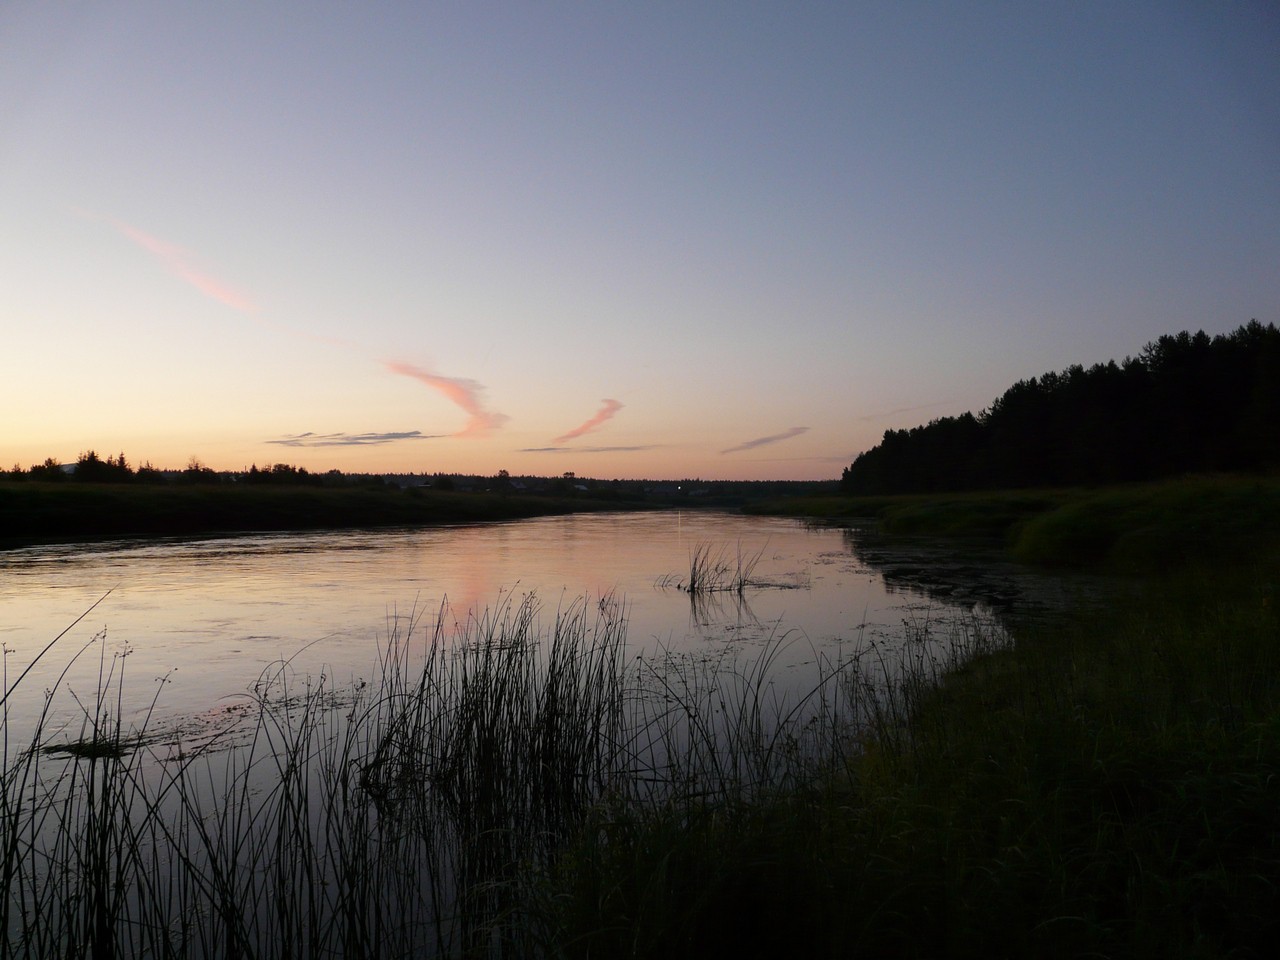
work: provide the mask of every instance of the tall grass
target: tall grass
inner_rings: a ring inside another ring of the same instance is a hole
[[[663,576],[658,582],[659,587],[671,587],[686,592],[692,597],[703,597],[709,594],[727,592],[743,596],[748,588],[759,585],[754,578],[754,572],[763,555],[763,547],[754,553],[744,552],[740,543],[732,556],[724,546],[718,547],[704,541],[691,549],[688,575],[682,579],[678,574]]]
[[[244,698],[244,724],[211,744],[120,721],[126,657],[100,656],[98,693],[82,702],[82,727],[59,745],[51,725],[10,744],[6,713],[0,877],[5,933],[1,955],[114,957],[733,956],[1265,956],[1280,929],[1280,641],[1274,564],[1184,573],[1115,609],[1004,632],[987,623],[908,618],[901,645],[870,638],[801,696],[777,684],[777,659],[794,637],[775,636],[755,660],[627,651],[625,607],[613,598],[570,601],[546,618],[532,596],[456,621],[449,610],[392,620],[373,681],[348,687],[277,663]]]
[[[242,699],[242,723],[210,741],[154,728],[148,712],[134,729],[122,724],[126,655],[109,656],[101,637],[98,691],[81,708],[80,730],[60,734],[49,719],[61,689],[49,690],[44,714],[25,743],[9,748],[10,727],[5,717],[0,888],[4,927],[0,956],[179,957],[391,957],[556,955],[563,924],[547,879],[599,812],[648,806],[738,803],[804,782],[821,758],[844,750],[835,667],[809,696],[791,700],[771,688],[772,657],[786,640],[778,639],[755,664],[688,662],[671,653],[631,658],[625,648],[626,609],[613,597],[567,602],[545,627],[537,600],[531,596],[456,621],[449,609],[393,619],[373,681],[338,686],[329,675],[301,676],[288,661],[275,664]],[[24,678],[5,686],[6,703]]]
[[[665,664],[659,684],[679,721],[676,742],[684,751],[670,766],[660,794],[616,796],[592,808],[576,843],[553,866],[557,955],[574,957],[855,956],[861,951],[861,934],[849,920],[891,891],[878,888],[873,851],[863,843],[871,828],[859,791],[872,761],[884,749],[898,758],[912,754],[912,718],[939,680],[975,656],[992,656],[1012,642],[995,624],[977,618],[943,623],[921,616],[904,624],[906,639],[901,644],[864,637],[847,659],[825,666],[822,680],[806,695],[790,701],[772,696],[768,657],[744,671],[713,664],[696,667]]]
[[[781,790],[698,801],[602,808],[554,873],[564,896],[560,942],[568,956],[816,956],[1263,957],[1271,954],[1280,919],[1280,628],[1275,611],[1276,569],[1260,569],[1187,570],[1110,610],[1020,627],[1013,638],[969,624],[957,636],[923,619],[907,624],[917,637],[901,648],[867,643],[853,668],[841,674],[857,742]]]
[[[539,635],[533,599],[470,619],[448,635],[445,610],[423,639],[416,616],[389,637],[375,683],[339,690],[328,677],[299,678],[285,662],[266,672],[250,695],[249,725],[222,749],[191,752],[183,742],[143,728],[125,732],[119,723],[124,657],[105,658],[96,702],[84,705],[80,735],[63,746],[44,743],[50,731],[40,723],[27,748],[5,759],[1,891],[6,916],[3,956],[409,956],[476,953],[514,903],[515,878],[544,862],[577,814],[615,776],[624,619],[612,599],[592,608],[580,601],[558,611],[549,639]]]

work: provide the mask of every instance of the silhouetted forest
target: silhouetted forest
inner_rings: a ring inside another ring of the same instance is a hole
[[[1155,479],[1197,472],[1266,470],[1280,466],[1280,329],[1254,320],[1229,334],[1210,337],[1203,332],[1161,336],[1133,357],[1085,368],[1079,365],[1015,383],[985,411],[941,418],[908,430],[888,430],[879,445],[859,455],[843,473],[841,489],[852,494],[914,493],[1039,486],[1100,484]]]
[[[212,486],[346,489],[351,491],[386,489],[420,494],[429,489],[439,492],[476,493],[611,501],[619,504],[664,505],[735,506],[747,501],[835,493],[838,481],[776,481],[615,479],[580,477],[571,471],[560,476],[514,475],[504,468],[493,475],[433,473],[343,473],[334,468],[320,473],[284,462],[232,471],[215,471],[193,455],[184,469],[159,469],[148,461],[134,469],[123,452],[102,459],[95,450],[81,452],[75,462],[64,464],[51,457],[26,469],[17,463],[8,471],[0,470],[0,482],[77,486],[124,485],[160,487],[191,486],[203,488]]]

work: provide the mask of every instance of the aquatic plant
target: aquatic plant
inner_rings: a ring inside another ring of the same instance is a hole
[[[806,781],[739,801],[732,795],[601,809],[553,872],[562,956],[702,957],[712,952],[746,956],[1264,956],[1275,939],[1275,891],[1280,888],[1280,627],[1273,605],[1275,566],[1259,571],[1194,572],[1106,610],[1020,628],[1016,640],[977,622],[948,625],[908,616],[909,643],[892,647],[870,636],[839,679],[855,717],[856,746],[830,758]]]
[[[769,687],[771,653],[748,667],[731,659],[692,665],[668,652],[635,658],[625,655],[626,606],[614,597],[566,601],[544,629],[538,600],[530,595],[457,620],[446,605],[430,621],[419,611],[391,619],[374,678],[341,688],[328,675],[300,676],[288,660],[273,665],[239,700],[238,721],[208,739],[153,727],[149,711],[135,730],[122,723],[125,652],[109,656],[104,636],[94,637],[102,659],[96,696],[81,704],[81,730],[70,739],[47,724],[59,687],[52,689],[26,749],[10,754],[6,712],[0,883],[1,957],[67,955],[160,957],[530,955],[550,948],[553,927],[544,881],[597,809],[748,795],[796,782],[821,750],[842,749],[834,700],[841,687],[829,681],[795,704],[782,702]]]
[[[5,682],[0,838],[0,957],[514,956],[903,955],[917,956],[1262,955],[1273,941],[1275,889],[1280,889],[1280,637],[1273,563],[1250,574],[1188,575],[1143,599],[1078,620],[1019,628],[1016,639],[982,620],[939,622],[923,607],[907,614],[901,645],[867,631],[804,697],[773,683],[796,636],[774,636],[755,660],[663,650],[634,656],[625,649],[626,607],[612,598],[562,603],[548,623],[531,595],[455,621],[450,610],[392,618],[373,680],[344,687],[279,662],[240,701],[241,722],[210,741],[155,727],[148,713],[131,729],[119,714],[126,657],[99,652],[98,693],[81,700],[82,724],[69,734],[52,729],[54,686],[33,735],[8,722],[15,683]],[[57,742],[84,745],[68,753],[41,749]]]
[[[763,555],[764,547],[754,553],[745,553],[740,542],[735,552],[731,557],[726,546],[713,547],[709,542],[698,543],[691,551],[688,575],[682,579],[678,574],[665,575],[659,579],[658,586],[665,588],[673,588],[686,592],[693,598],[720,592],[729,592],[742,596],[748,588],[759,585],[753,578],[753,574]]]

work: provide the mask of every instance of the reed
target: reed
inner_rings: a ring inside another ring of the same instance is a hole
[[[1273,561],[1248,568],[1186,571],[1111,609],[1005,631],[986,621],[939,622],[926,613],[908,616],[901,645],[869,636],[843,660],[820,663],[820,680],[801,696],[776,684],[782,654],[804,638],[777,635],[752,659],[627,650],[625,605],[613,598],[569,600],[550,614],[529,596],[456,620],[449,609],[392,618],[372,681],[342,684],[276,663],[242,699],[243,722],[209,743],[120,718],[127,657],[86,644],[69,661],[98,649],[98,684],[71,739],[54,735],[56,683],[32,734],[9,726],[9,710],[26,674],[5,682],[0,840],[1,956],[171,957],[740,956],[1263,956],[1273,943],[1280,860],[1280,637]]]
[[[658,579],[658,585],[663,588],[674,588],[688,593],[691,598],[704,597],[710,594],[727,592],[742,597],[748,588],[763,585],[754,578],[754,572],[763,555],[764,547],[753,553],[744,551],[740,543],[732,556],[724,546],[716,547],[708,542],[698,543],[691,551],[688,575],[682,579],[678,574],[670,574]]]
[[[553,865],[550,881],[554,936],[548,938],[549,953],[562,956],[698,957],[710,954],[836,956],[857,955],[859,935],[845,921],[862,908],[850,896],[882,902],[884,891],[875,889],[874,870],[857,868],[870,826],[860,791],[873,757],[886,747],[895,758],[910,755],[911,717],[938,679],[970,657],[988,655],[1009,646],[1009,636],[988,621],[936,622],[923,615],[909,624],[913,633],[902,646],[863,635],[852,654],[820,666],[820,680],[807,694],[789,699],[776,693],[774,661],[796,637],[774,638],[761,657],[747,664],[734,660],[691,661],[666,655],[652,665],[648,675],[663,696],[642,701],[665,706],[634,726],[651,734],[645,752],[665,759],[656,790],[635,789],[648,781],[634,777],[630,794],[614,794],[592,809],[573,846]]]
[[[838,677],[852,741],[774,791],[664,794],[662,802],[616,804],[599,810],[555,871],[562,922],[556,942],[565,956],[699,957],[714,952],[748,956],[1077,956],[1193,957],[1266,955],[1276,933],[1275,904],[1280,882],[1280,627],[1275,608],[1274,562],[1225,570],[1194,569],[1151,584],[1110,609],[1019,627],[1012,636],[977,622],[943,625],[921,616],[905,624],[912,639],[899,648],[870,638]]]
[[[76,732],[58,734],[51,722],[55,700],[73,693],[55,684],[29,739],[11,748],[8,704],[25,677],[5,684],[0,897],[4,932],[0,956],[309,957],[525,956],[553,953],[559,923],[547,879],[598,811],[655,804],[740,802],[799,781],[822,750],[841,749],[834,678],[794,704],[770,692],[771,654],[749,666],[732,661],[693,665],[668,652],[644,658],[626,655],[626,607],[613,597],[565,602],[544,628],[537,598],[508,598],[494,608],[456,620],[446,605],[431,619],[416,610],[391,620],[373,681],[338,686],[329,675],[303,676],[287,660],[273,665],[241,699],[241,722],[208,741],[185,740],[182,732],[154,729],[149,711],[134,728],[122,723],[127,651],[109,655],[104,636],[95,637],[76,657],[98,646],[99,680],[94,697],[78,703],[82,721]]]

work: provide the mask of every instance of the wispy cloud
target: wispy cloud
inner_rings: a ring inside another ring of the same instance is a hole
[[[581,436],[597,428],[612,418],[619,410],[623,408],[623,404],[616,400],[607,398],[602,401],[602,405],[595,415],[574,429],[556,438],[551,442],[558,444]]]
[[[318,447],[380,445],[404,441],[431,439],[442,435],[429,435],[416,431],[352,434],[343,433],[321,434],[307,432],[264,441],[265,443],[291,447],[311,448]]]
[[[384,365],[390,372],[415,379],[442,394],[468,414],[469,419],[462,429],[452,436],[459,437],[483,437],[500,427],[510,419],[504,414],[486,410],[481,399],[484,387],[477,382],[469,379],[447,377],[434,374],[409,364],[393,361],[383,361]]]
[[[159,259],[170,271],[205,295],[233,309],[246,313],[256,313],[257,307],[251,299],[225,282],[211,275],[194,264],[192,255],[186,250],[148,234],[127,223],[112,218],[111,223],[120,233]]]
[[[575,447],[555,446],[528,448],[521,448],[516,452],[525,453],[562,453],[586,454],[636,452],[640,452],[659,449],[661,445],[631,445],[629,446]]]
[[[746,441],[735,446],[722,450],[720,454],[730,454],[784,441],[800,435],[810,430],[807,426],[792,427],[784,432],[777,434],[761,437]]]
[[[952,401],[942,401],[927,404],[898,408],[891,410],[871,414],[853,418],[855,420],[861,422],[867,422],[882,419],[900,414],[935,408],[949,404]]]

